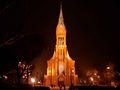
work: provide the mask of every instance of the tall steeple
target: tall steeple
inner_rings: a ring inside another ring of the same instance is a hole
[[[59,20],[58,24],[64,24],[64,21],[62,9],[62,1],[60,1],[60,9]]]
[[[60,11],[58,23],[57,27],[62,26],[64,26],[65,28],[64,21],[62,8],[62,0],[60,0]]]
[[[56,41],[57,39],[56,44],[58,46],[62,46],[62,47],[66,46],[66,28],[65,28],[63,15],[62,8],[62,2],[60,2],[60,12],[59,16],[58,23],[56,30]]]

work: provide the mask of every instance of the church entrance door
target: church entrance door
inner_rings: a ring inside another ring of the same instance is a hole
[[[65,89],[65,78],[62,74],[60,77],[59,75],[58,82],[58,86],[62,88],[63,86]]]

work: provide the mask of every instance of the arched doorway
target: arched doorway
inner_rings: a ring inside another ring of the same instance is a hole
[[[59,74],[58,81],[58,86],[61,87],[59,86],[64,87],[65,87],[65,77],[62,73],[60,76]]]

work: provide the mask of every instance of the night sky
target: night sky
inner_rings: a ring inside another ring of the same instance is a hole
[[[59,13],[59,0],[4,0],[0,0],[0,62],[0,72],[2,72],[9,69],[14,68],[15,63],[19,61],[20,60],[24,60],[28,62],[39,62],[40,70],[43,66],[44,67],[41,72],[46,74],[46,70],[47,60],[48,60],[52,57],[55,45],[56,31],[56,26],[58,21]],[[85,71],[86,70],[92,68],[100,68],[110,62],[115,63],[115,64],[120,66],[120,43],[119,45],[120,39],[120,8],[119,3],[111,0],[63,0],[63,12],[64,20],[67,31],[67,44],[69,52],[71,58],[75,60],[76,64],[76,70],[78,74],[78,75],[82,75]]]

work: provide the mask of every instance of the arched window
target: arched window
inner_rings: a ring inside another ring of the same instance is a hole
[[[58,45],[64,45],[64,37],[58,37]]]

